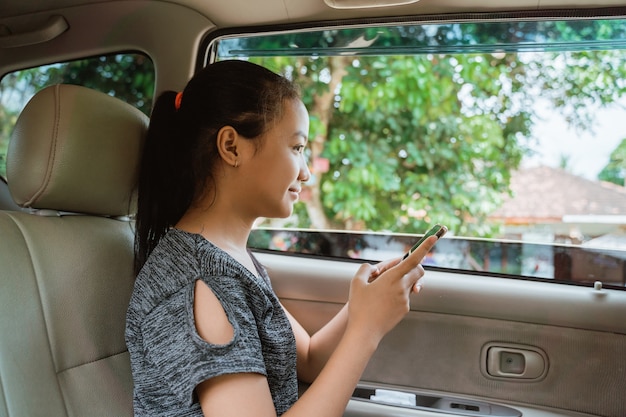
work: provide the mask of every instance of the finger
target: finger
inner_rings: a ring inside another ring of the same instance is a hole
[[[388,270],[397,265],[401,260],[401,258],[395,258],[393,259],[392,259],[380,262],[374,266],[375,268],[374,272],[371,274],[370,278],[370,282],[374,280],[383,273]]]
[[[423,259],[431,250],[438,240],[437,236],[430,236],[414,251],[405,259],[399,264],[399,267],[403,267],[409,270],[415,267],[420,264]]]
[[[362,264],[357,271],[355,275],[355,277],[364,283],[368,283],[370,281],[373,274],[378,274],[378,267],[370,264]]]
[[[402,278],[405,283],[406,287],[410,291],[417,291],[416,286],[421,279],[425,274],[425,272],[422,265],[418,264],[417,266],[413,268],[408,272]]]
[[[423,286],[423,282],[422,278],[421,278],[417,280],[417,281],[413,286],[411,291],[417,294],[422,290]]]

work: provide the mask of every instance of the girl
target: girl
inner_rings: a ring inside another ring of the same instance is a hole
[[[126,336],[134,379],[134,411],[136,416],[325,416],[341,416],[368,361],[383,336],[409,312],[409,293],[420,291],[417,282],[424,274],[420,261],[438,239],[432,237],[402,262],[398,259],[374,265],[362,264],[351,283],[348,304],[324,327],[312,336],[281,306],[264,269],[246,248],[249,233],[257,217],[289,217],[301,190],[310,175],[303,153],[309,129],[308,114],[292,82],[262,67],[242,61],[224,61],[209,65],[191,79],[182,93],[166,92],[155,102],[140,172],[136,244],[136,266],[138,273],[128,311]],[[311,383],[307,391],[298,399],[298,379]]]

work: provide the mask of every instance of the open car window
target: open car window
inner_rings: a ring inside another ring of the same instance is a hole
[[[600,18],[519,15],[479,20],[472,16],[390,24],[383,21],[312,30],[279,30],[242,34],[218,33],[208,44],[205,60],[247,59],[286,75],[300,85],[311,120],[308,153],[312,175],[290,219],[260,221],[249,242],[257,250],[271,250],[375,261],[403,254],[432,224],[443,223],[451,230],[424,262],[427,266],[481,274],[564,283],[622,288],[626,285],[626,131],[626,19],[617,15]]]

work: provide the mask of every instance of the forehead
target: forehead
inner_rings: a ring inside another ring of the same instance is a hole
[[[293,117],[306,118],[308,121],[308,112],[304,104],[301,99],[286,99],[283,104],[283,109],[284,113],[292,113]]]
[[[308,110],[300,99],[285,99],[281,111],[277,113],[277,118],[267,124],[265,132],[259,136],[255,142],[258,150],[268,144],[277,144],[302,138],[308,142],[309,120]]]
[[[271,131],[274,128],[291,129],[295,135],[298,131],[305,136],[308,136],[309,115],[304,103],[299,99],[286,99],[283,104],[282,110],[278,117],[270,128]]]

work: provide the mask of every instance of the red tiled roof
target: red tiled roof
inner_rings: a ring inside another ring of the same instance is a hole
[[[568,215],[626,215],[626,188],[611,183],[589,180],[572,174],[560,169],[542,166],[533,168],[522,169],[513,174],[511,181],[511,189],[514,197],[507,197],[503,205],[490,216],[491,218],[504,219],[508,221],[541,220],[559,220]]]

